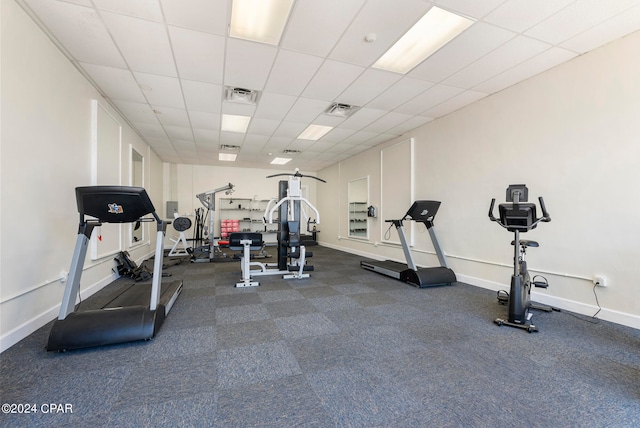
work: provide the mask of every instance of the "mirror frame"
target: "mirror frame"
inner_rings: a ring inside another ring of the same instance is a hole
[[[348,225],[348,236],[352,238],[369,240],[369,219],[367,213],[367,208],[369,204],[369,175],[348,181],[347,185]],[[361,226],[364,221],[364,232],[361,227],[355,227],[357,222],[357,226]]]
[[[144,156],[131,146],[130,147],[130,186],[144,187],[144,174],[145,160]],[[145,222],[137,223],[140,226],[136,229],[136,223],[130,224],[130,247],[133,247],[141,245],[145,242],[146,237],[145,228]]]

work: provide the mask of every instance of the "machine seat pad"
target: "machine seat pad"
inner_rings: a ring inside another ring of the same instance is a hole
[[[243,240],[251,240],[250,250],[260,250],[263,245],[262,234],[254,232],[235,232],[229,234],[229,249],[235,251],[244,251],[244,245],[240,242]]]
[[[530,240],[520,240],[520,245],[527,247],[539,247],[539,246],[538,242]],[[511,242],[511,245],[515,245],[515,240]]]

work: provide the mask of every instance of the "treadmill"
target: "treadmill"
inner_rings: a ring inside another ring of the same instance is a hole
[[[149,339],[155,336],[182,290],[183,284],[180,280],[162,284],[162,270],[164,246],[164,236],[168,222],[160,219],[145,189],[140,187],[120,186],[87,186],[76,188],[76,198],[80,220],[76,244],[58,318],[54,323],[50,332],[46,349],[50,351],[63,351]],[[89,241],[94,228],[104,223],[136,223],[142,221],[155,221],[157,225],[157,234],[153,275],[151,284],[133,284],[108,303],[102,309],[82,311],[76,311],[75,303],[78,293]],[[150,214],[151,218],[142,218]]]
[[[441,203],[440,201],[418,200],[413,203],[403,218],[396,220],[385,220],[395,226],[399,236],[406,260],[406,264],[390,260],[380,261],[361,261],[361,267],[408,283],[419,288],[437,286],[450,285],[456,281],[455,273],[449,268],[447,262],[436,235],[433,221]],[[406,236],[403,223],[408,218],[414,221],[424,223],[428,231],[441,266],[424,268],[416,266]]]

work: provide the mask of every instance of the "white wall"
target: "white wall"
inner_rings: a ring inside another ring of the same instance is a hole
[[[74,187],[91,184],[92,99],[98,100],[122,124],[121,157],[117,163],[101,166],[120,169],[120,184],[129,185],[130,147],[134,148],[145,157],[145,186],[156,205],[162,203],[162,164],[159,159],[107,104],[95,90],[14,1],[1,1],[1,44],[0,52],[1,122],[0,146],[2,154],[0,176],[2,216],[0,230],[0,351],[4,350],[57,316],[64,285],[59,279],[69,268],[77,234],[78,220]],[[112,268],[116,265],[110,256],[94,262],[87,260],[82,283],[82,298],[86,297],[114,279]],[[128,250],[137,261],[153,252],[152,241],[130,250],[128,242],[128,227],[123,227],[123,248]]]
[[[534,290],[534,299],[592,316],[597,310],[591,277],[605,274],[610,286],[596,289],[602,310],[598,317],[640,328],[640,292],[637,284],[640,255],[640,190],[640,36],[637,32],[428,124],[385,145],[390,145],[411,137],[415,139],[415,199],[435,199],[443,202],[435,223],[442,246],[460,280],[495,290],[508,287],[512,255],[511,234],[488,220],[487,214],[491,197],[503,202],[508,184],[525,183],[529,188],[531,201],[543,195],[553,221],[541,225],[524,237],[539,241],[541,246],[528,252],[530,269],[545,275],[551,285],[546,291]],[[349,180],[366,175],[371,177],[371,204],[380,206],[380,146],[318,173],[331,184],[319,189],[320,208],[340,202],[339,217],[326,221],[320,239],[325,245],[379,258],[404,259],[399,248],[379,244],[387,226],[381,218],[371,221],[372,231],[368,241],[346,239],[346,188]],[[427,232],[419,229],[415,247],[418,263],[426,266],[437,264]]]

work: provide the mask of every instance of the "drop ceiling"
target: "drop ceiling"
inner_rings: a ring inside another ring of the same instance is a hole
[[[16,0],[164,162],[175,163],[269,168],[274,157],[293,157],[289,165],[307,171],[318,171],[605,44],[640,29],[640,0],[307,0],[296,0],[279,44],[275,46],[228,37],[232,0]],[[476,20],[471,27],[405,75],[372,68],[372,64],[434,5]],[[221,131],[221,114],[251,116],[247,133]],[[226,101],[224,96],[230,86],[259,92],[256,104]],[[335,127],[318,141],[299,140],[298,136],[310,123]],[[325,114],[333,102],[359,107],[348,117]],[[218,161],[221,146],[239,146],[236,163]],[[376,34],[374,43],[364,40],[371,33]]]

